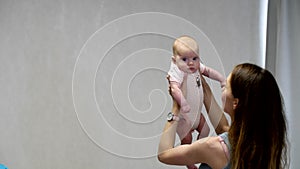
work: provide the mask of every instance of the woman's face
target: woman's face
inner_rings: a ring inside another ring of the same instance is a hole
[[[231,116],[233,115],[234,110],[234,106],[236,99],[235,100],[232,94],[230,83],[231,73],[227,78],[226,84],[225,87],[222,88],[222,100],[223,110]]]

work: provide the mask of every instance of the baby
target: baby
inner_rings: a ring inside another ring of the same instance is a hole
[[[190,144],[193,138],[192,133],[195,129],[199,132],[198,139],[204,137],[208,136],[209,132],[209,128],[204,117],[201,112],[203,104],[203,92],[200,75],[203,75],[207,77],[220,82],[221,87],[225,86],[226,80],[219,72],[200,63],[199,52],[199,48],[197,42],[192,38],[188,36],[181,36],[174,41],[173,46],[173,53],[171,65],[168,74],[168,78],[170,85],[171,93],[176,102],[180,105],[181,111],[179,123],[177,129],[177,134],[178,134],[182,144]],[[187,166],[189,169],[193,169],[197,166],[191,165],[193,166]]]

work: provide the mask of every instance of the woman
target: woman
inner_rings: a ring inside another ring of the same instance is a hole
[[[222,92],[222,101],[224,111],[230,115],[232,122],[229,131],[217,137],[210,137],[198,140],[191,144],[174,147],[175,136],[177,124],[176,120],[169,120],[166,125],[160,141],[158,159],[164,163],[174,165],[190,165],[198,163],[205,163],[209,166],[214,169],[230,168],[235,169],[282,169],[288,167],[287,150],[287,129],[286,120],[283,108],[283,101],[276,81],[270,72],[253,64],[245,63],[236,66],[228,77],[226,85]],[[212,97],[212,95],[206,83],[203,83],[205,94]],[[179,115],[178,106],[174,103],[173,112],[176,118]],[[216,113],[222,113],[218,108],[214,100],[211,105]],[[228,143],[225,139],[228,138]]]

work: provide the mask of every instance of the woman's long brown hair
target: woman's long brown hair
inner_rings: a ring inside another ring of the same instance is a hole
[[[252,64],[246,63],[235,66],[231,74],[230,84],[233,96],[239,100],[238,104],[233,115],[232,124],[229,131],[229,139],[232,146],[231,157],[231,169],[282,169],[288,167],[288,162],[287,147],[288,143],[287,136],[287,126],[282,97],[278,86],[273,76],[269,71]]]

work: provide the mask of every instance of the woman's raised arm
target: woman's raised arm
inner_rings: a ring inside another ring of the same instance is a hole
[[[207,111],[212,124],[213,125],[215,129],[217,134],[220,134],[229,130],[229,125],[224,113],[220,106],[218,104],[210,88],[205,79],[202,75],[201,77],[204,96],[204,103],[206,110]]]

